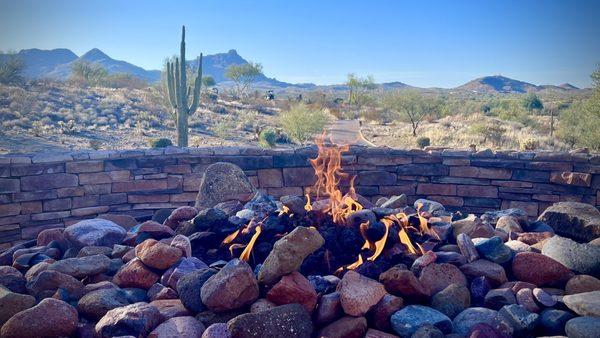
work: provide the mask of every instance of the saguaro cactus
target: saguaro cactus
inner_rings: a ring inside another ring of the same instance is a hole
[[[173,108],[173,113],[176,117],[177,133],[177,144],[181,147],[188,147],[188,119],[190,115],[194,114],[200,101],[200,94],[202,75],[202,55],[201,53],[198,62],[198,67],[197,76],[195,80],[193,92],[191,86],[187,86],[185,50],[185,26],[182,26],[182,35],[180,51],[180,58],[175,58],[175,62],[167,62],[167,84],[170,104]],[[192,95],[192,102],[188,105],[190,95]]]

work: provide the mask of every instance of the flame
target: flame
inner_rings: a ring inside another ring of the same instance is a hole
[[[341,181],[348,179],[350,175],[342,171],[342,153],[349,151],[349,145],[340,146],[336,145],[325,145],[325,131],[316,141],[318,152],[317,158],[309,160],[315,172],[316,181],[310,192],[315,194],[317,201],[320,197],[325,196],[329,198],[329,205],[322,211],[331,214],[334,222],[338,224],[345,224],[346,218],[352,213],[363,209],[362,205],[358,203],[354,187],[354,176],[350,181],[350,188],[348,194],[343,195],[339,188]],[[307,202],[305,209],[309,211],[313,209],[310,203],[310,197],[307,193]]]
[[[385,233],[382,239],[381,239],[374,243],[375,249],[375,253],[371,256],[366,259],[372,261],[373,261],[381,254],[386,243],[390,227],[393,225],[393,221],[383,218],[382,222],[385,226]]]
[[[222,241],[222,245],[224,244],[228,244],[232,242],[238,235],[240,231],[239,229],[229,235]]]
[[[410,253],[415,254],[417,253],[416,249],[414,247],[411,242],[410,237],[409,239],[408,235],[404,229],[405,228],[400,228],[399,233],[399,239],[402,244],[406,245]]]
[[[244,261],[248,261],[254,245],[257,239],[261,233],[262,226],[258,224],[255,228],[255,232],[254,234],[247,245],[242,253],[239,258]]]
[[[282,215],[290,213],[289,212],[289,208],[287,206],[283,205],[281,210],[278,215],[278,216],[282,216]]]

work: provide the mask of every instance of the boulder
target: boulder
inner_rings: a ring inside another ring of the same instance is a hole
[[[34,337],[66,337],[71,336],[77,331],[78,314],[74,307],[63,301],[51,298],[45,298],[37,305],[19,312],[10,318],[2,327],[0,333],[0,337],[21,337],[25,338]]]
[[[148,338],[169,338],[173,337],[190,338],[200,338],[205,330],[205,326],[193,317],[189,316],[182,316],[180,317],[176,317],[169,319],[158,326],[151,332]]]
[[[200,296],[202,287],[208,279],[217,273],[218,270],[206,268],[196,270],[184,275],[178,280],[176,289],[180,299],[185,307],[192,312],[197,313],[206,310],[206,306],[203,304]]]
[[[47,270],[55,270],[67,274],[76,278],[82,278],[88,276],[100,274],[106,272],[109,268],[111,261],[107,256],[100,254],[99,255],[85,256],[83,257],[69,258],[57,261],[51,264],[47,268]]]
[[[280,281],[275,284],[268,292],[266,296],[268,300],[277,305],[281,305],[295,303],[301,304],[311,314],[317,303],[317,294],[314,288],[308,280],[301,274],[295,271],[290,274],[283,276]]]
[[[565,294],[574,294],[595,291],[600,291],[600,280],[592,276],[588,275],[576,275],[570,279],[567,283],[565,287]]]
[[[518,280],[528,282],[536,285],[537,286],[564,286],[565,284],[573,275],[572,271],[570,270],[562,264],[550,257],[538,253],[530,252],[522,252],[516,254],[512,263],[512,269],[513,273]]]
[[[431,300],[431,307],[442,313],[451,319],[470,306],[470,294],[469,290],[466,286],[459,284],[450,284],[449,286],[434,295]]]
[[[313,325],[309,313],[300,304],[287,304],[268,310],[256,313],[248,313],[240,315],[229,321],[227,325],[232,337],[241,338],[253,338],[257,337],[266,338],[278,338],[282,337],[291,338],[310,338],[313,331]]]
[[[386,293],[384,286],[380,283],[376,281],[361,275],[354,271],[351,270],[346,273],[336,288],[340,295],[340,301],[345,313],[352,316],[362,316],[367,313],[370,309],[380,301]]]
[[[205,171],[200,182],[199,191],[196,200],[195,207],[199,210],[212,207],[219,203],[232,200],[236,200],[244,202],[248,201],[254,194],[256,190],[252,185],[240,167],[230,163],[222,162],[218,162],[208,166]]]
[[[600,317],[600,291],[591,291],[593,292],[588,292],[570,295],[567,295],[562,298],[563,303],[570,309],[576,313],[581,316],[591,316]]]
[[[77,305],[78,312],[84,316],[93,320],[98,320],[104,316],[109,310],[129,305],[126,293],[122,290],[118,288],[110,288],[108,289],[101,289],[89,292],[80,299]]]
[[[64,233],[65,238],[74,246],[78,247],[91,246],[104,246],[111,247],[115,244],[120,244],[125,238],[127,233],[125,229],[112,221],[104,219],[97,218],[93,219],[83,220],[65,228]]]
[[[274,245],[272,250],[267,257],[259,270],[258,277],[259,282],[269,285],[273,284],[279,280],[279,278],[294,271],[298,271],[304,259],[309,255],[321,247],[324,243],[324,239],[316,229],[298,226],[294,230],[277,241]]]
[[[396,333],[402,337],[409,337],[417,331],[421,327],[428,324],[432,325],[436,327],[445,334],[450,334],[453,330],[453,325],[451,320],[442,313],[432,308],[420,305],[409,305],[393,314],[391,317],[391,326]]]
[[[116,308],[109,311],[101,318],[95,326],[95,332],[100,337],[132,336],[137,337],[145,337],[149,335],[155,327],[159,325],[162,319],[159,310],[153,306],[143,302],[139,302],[122,307]]]
[[[236,309],[253,302],[259,297],[259,288],[251,267],[245,262],[238,259],[233,259],[222,268],[219,272],[208,279],[201,288],[201,295],[202,303],[206,305],[211,311],[220,312]]]
[[[600,211],[590,204],[575,202],[559,202],[547,208],[539,217],[538,220],[546,223],[552,227],[557,234],[566,236],[587,242],[600,237]]]
[[[569,338],[597,338],[600,331],[600,318],[596,317],[586,316],[584,317],[578,317],[571,319],[566,323],[565,328],[566,333]]]
[[[551,258],[559,262],[568,268],[582,274],[588,274],[596,277],[600,277],[600,246],[597,246],[589,244],[580,244],[570,239],[558,236],[555,236],[547,240],[542,249],[542,254]]]

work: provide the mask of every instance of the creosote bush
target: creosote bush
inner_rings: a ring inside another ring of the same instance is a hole
[[[428,137],[418,137],[416,141],[418,147],[422,149],[428,146],[430,146],[430,138]]]
[[[267,129],[262,130],[259,136],[259,145],[266,148],[274,147],[276,145],[276,141],[278,137],[276,131],[271,128],[267,128]]]
[[[303,103],[298,103],[291,106],[290,109],[281,113],[279,121],[285,133],[297,143],[304,144],[312,140],[315,134],[321,132],[328,122],[329,120],[328,116],[320,109],[315,109]]]
[[[170,146],[174,145],[173,144],[171,140],[167,138],[154,138],[156,139],[151,139],[149,142],[150,147],[155,148],[164,148]]]

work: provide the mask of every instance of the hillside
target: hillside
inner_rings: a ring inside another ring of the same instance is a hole
[[[487,76],[475,79],[455,88],[457,90],[465,90],[474,92],[491,94],[500,93],[515,94],[541,91],[546,90],[562,91],[579,90],[579,88],[567,83],[556,86],[557,85],[536,85],[526,82],[505,77],[500,75],[494,76]]]

